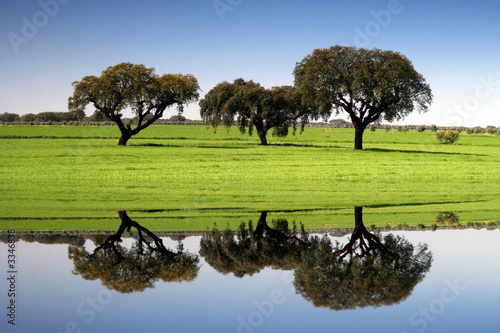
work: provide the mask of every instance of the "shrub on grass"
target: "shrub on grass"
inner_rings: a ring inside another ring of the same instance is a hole
[[[438,129],[436,125],[434,124],[433,123],[430,127],[430,129],[432,132],[436,132]]]
[[[489,134],[495,134],[497,132],[497,128],[493,126],[487,126],[486,128],[486,132]]]
[[[388,133],[391,131],[392,127],[389,125],[385,125],[384,128],[387,133]]]
[[[440,144],[452,144],[459,139],[460,134],[458,131],[454,130],[449,130],[447,131],[442,130],[435,132],[435,134],[436,138]]]
[[[479,126],[475,127],[474,128],[474,134],[481,134],[485,133],[485,129]]]
[[[426,127],[422,125],[420,125],[416,127],[416,131],[419,133],[421,133],[425,131],[426,129]]]
[[[454,227],[459,225],[460,224],[458,216],[452,212],[441,212],[436,218],[436,224],[438,225],[445,226],[443,225]]]

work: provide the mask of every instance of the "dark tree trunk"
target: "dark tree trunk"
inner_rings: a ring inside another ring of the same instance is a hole
[[[122,134],[119,140],[118,145],[125,146],[130,138],[131,138],[132,134],[127,131],[125,132],[122,131]]]
[[[354,149],[357,150],[363,150],[363,134],[366,128],[366,126],[359,124],[354,123],[355,133],[355,144]]]
[[[261,141],[261,145],[268,145],[267,138],[267,131],[258,131],[259,137]]]
[[[266,222],[268,211],[262,211],[256,228],[253,233],[254,236],[257,241],[261,240],[265,231],[268,237],[278,241],[285,242],[283,241],[291,240],[299,243],[305,246],[308,246],[305,242],[294,236],[289,236],[282,232],[271,228]]]
[[[341,255],[341,257],[345,257],[348,254],[353,254],[353,248],[355,247],[355,243],[359,240],[359,247],[361,251],[361,255],[365,256],[378,249],[383,251],[385,248],[382,244],[377,236],[367,230],[363,222],[363,218],[362,207],[354,207],[355,213],[355,226],[350,239],[349,243],[344,246],[341,250],[335,252],[335,255]]]
[[[363,231],[367,228],[364,226],[363,219],[363,207],[357,206],[354,207],[355,215],[355,225],[354,232],[359,231]]]

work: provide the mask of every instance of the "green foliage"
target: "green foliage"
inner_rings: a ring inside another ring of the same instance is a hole
[[[86,76],[80,81],[73,81],[74,93],[68,100],[68,109],[73,112],[83,112],[87,105],[91,104],[101,113],[110,120],[116,123],[122,134],[119,144],[124,146],[131,136],[135,135],[162,117],[165,110],[172,105],[176,105],[180,114],[183,110],[184,105],[199,100],[199,87],[197,79],[191,74],[184,75],[180,74],[165,74],[161,76],[156,75],[153,68],[147,68],[143,65],[138,65],[130,63],[122,63],[109,67],[103,71],[100,77],[92,76]],[[129,124],[123,124],[121,111],[128,107],[132,109],[137,116],[136,121],[136,126],[133,130]]]
[[[446,131],[442,130],[435,132],[435,136],[439,143],[444,144],[452,144],[459,139],[460,134],[458,131],[449,129],[451,130]]]
[[[425,131],[426,130],[426,126],[422,125],[420,125],[416,127],[416,131],[419,133],[421,133]]]
[[[359,129],[364,129],[371,123],[378,121],[385,120],[390,122],[402,119],[415,110],[425,112],[431,103],[433,97],[429,86],[421,74],[416,71],[409,59],[397,52],[375,49],[371,50],[337,45],[326,49],[317,49],[296,65],[294,72],[296,86],[303,91],[303,95],[323,113],[329,114],[333,109],[337,112],[344,111],[349,115],[354,126]],[[362,131],[358,131],[355,140],[355,149],[362,149]]]
[[[474,132],[474,134],[481,134],[485,133],[486,130],[483,128],[479,126],[477,126],[473,128]]]
[[[174,122],[181,122],[181,123],[186,121],[186,118],[184,116],[180,115],[174,115],[169,118],[169,121]]]
[[[430,127],[430,131],[435,132],[439,129],[438,128],[435,124],[432,124]]]
[[[487,126],[486,129],[486,133],[490,134],[494,134],[499,130],[496,127],[492,126]]]
[[[452,212],[442,212],[436,217],[435,221],[437,225],[442,226],[457,226],[460,224],[458,216]]]
[[[246,81],[240,78],[231,83],[225,81],[219,84],[209,91],[199,104],[201,117],[205,123],[211,125],[215,130],[220,124],[229,127],[236,123],[243,134],[248,128],[248,132],[251,136],[255,127],[263,145],[267,144],[266,134],[269,130],[273,128],[273,136],[286,137],[290,126],[294,128],[294,134],[299,121],[302,129],[309,119],[318,119],[319,113],[313,108],[303,103],[303,99],[298,90],[290,86],[275,87],[267,89],[252,81]]]
[[[20,117],[18,114],[10,113],[5,112],[5,113],[0,114],[0,122],[9,123],[17,121],[21,118]]]

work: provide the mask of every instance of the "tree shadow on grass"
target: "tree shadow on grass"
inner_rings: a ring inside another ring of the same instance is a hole
[[[129,144],[129,146],[142,147],[173,147],[177,148],[182,147],[181,145],[171,144],[167,144],[149,143],[144,143],[142,144]]]
[[[476,156],[486,156],[488,155],[482,154],[458,153],[450,152],[436,152],[420,150],[403,150],[395,149],[373,148],[366,148],[365,151],[383,152],[396,153],[394,152],[403,153],[419,154],[446,155],[455,155]]]

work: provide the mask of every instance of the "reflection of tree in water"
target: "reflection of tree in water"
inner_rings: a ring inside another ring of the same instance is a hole
[[[232,273],[238,277],[253,274],[268,266],[280,269],[294,269],[300,262],[302,252],[308,240],[307,234],[303,231],[300,235],[294,226],[289,231],[287,220],[273,220],[273,229],[267,224],[267,212],[263,211],[261,215],[255,231],[251,221],[247,229],[244,223],[242,223],[236,236],[231,230],[219,231],[216,227],[204,235],[201,240],[200,255],[214,268],[221,273],[225,274]]]
[[[180,242],[176,252],[168,250],[163,244],[162,240],[150,231],[131,219],[124,211],[120,211],[119,215],[122,221],[118,231],[113,235],[109,237],[90,254],[85,250],[84,245],[70,245],[68,250],[70,259],[74,261],[75,268],[73,273],[81,275],[84,279],[91,280],[100,279],[105,287],[124,293],[140,291],[154,287],[154,283],[159,280],[166,282],[192,281],[196,278],[199,269],[198,265],[199,259],[197,255],[184,252]],[[129,250],[118,244],[124,231],[132,227],[137,228],[138,239]],[[144,253],[144,247],[147,247],[148,251]]]
[[[369,232],[365,227],[362,220],[362,207],[355,207],[355,227],[350,240],[342,249],[338,250],[338,243],[335,247],[327,236],[311,239],[311,250],[306,253],[301,264],[295,271],[294,287],[306,299],[313,302],[314,306],[328,307],[334,310],[352,309],[359,307],[388,305],[397,303],[407,298],[411,293],[415,285],[421,281],[430,268],[432,260],[432,256],[426,245],[419,244],[416,248],[402,237],[389,234],[380,238]],[[359,252],[356,251],[356,241],[359,241]]]

